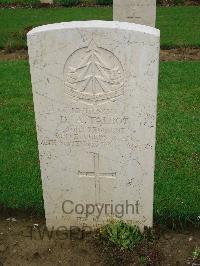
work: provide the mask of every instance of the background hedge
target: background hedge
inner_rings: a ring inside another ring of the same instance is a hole
[[[68,7],[75,6],[81,3],[81,0],[54,0],[54,3],[57,4]]]
[[[54,4],[68,7],[73,6],[75,6],[79,4],[93,5],[97,4],[98,5],[106,5],[110,6],[113,4],[113,0],[54,0]],[[26,5],[24,6],[31,5],[36,5],[40,4],[40,0],[0,0],[0,5],[6,5],[15,4]],[[159,5],[166,6],[176,5],[183,4],[187,1],[185,0],[157,0],[157,4]],[[198,3],[199,0],[193,0],[196,1]]]
[[[96,4],[99,5],[112,5],[113,4],[113,0],[96,0]]]

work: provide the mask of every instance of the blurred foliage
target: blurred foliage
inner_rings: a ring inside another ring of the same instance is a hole
[[[75,6],[79,4],[88,5],[96,5],[94,4],[101,5],[106,5],[110,6],[113,4],[113,0],[54,0],[54,4],[68,7]],[[40,4],[40,0],[0,0],[0,5],[7,5],[16,4],[29,6],[28,5],[34,6],[38,6]],[[183,4],[187,1],[185,0],[157,0],[157,5],[167,6],[171,6]],[[198,0],[196,0],[197,2],[198,4]]]
[[[113,4],[113,0],[96,0],[96,4],[99,5],[112,5]]]
[[[54,2],[55,4],[59,4],[59,5],[68,7],[75,6],[81,3],[81,0],[55,0]]]

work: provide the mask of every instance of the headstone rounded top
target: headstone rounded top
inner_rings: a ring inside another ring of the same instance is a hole
[[[93,21],[54,24],[38,27],[28,33],[28,48],[36,122],[42,181],[45,213],[47,228],[65,228],[69,230],[72,226],[81,229],[88,228],[95,229],[114,219],[121,219],[127,223],[139,226],[141,230],[153,225],[153,196],[157,95],[159,52],[160,43],[159,30],[143,25],[124,22]]]
[[[113,21],[109,21],[96,20],[92,21],[81,21],[65,22],[50,24],[45,25],[34,28],[30,31],[28,32],[28,36],[43,32],[60,30],[65,29],[80,28],[84,29],[85,28],[100,28],[117,29],[134,31],[154,35],[159,37],[160,36],[160,32],[159,30],[152,27],[133,23],[125,22]]]

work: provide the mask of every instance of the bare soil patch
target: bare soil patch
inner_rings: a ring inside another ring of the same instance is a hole
[[[22,50],[17,50],[14,52],[9,53],[4,50],[0,50],[0,60],[2,61],[13,60],[28,59],[28,51],[24,49],[20,49]]]
[[[161,50],[160,55],[160,60],[163,61],[199,61],[200,59],[200,49],[198,48],[180,48],[176,49],[166,50]]]
[[[13,217],[2,215],[0,219],[0,265],[82,265],[147,265],[200,265],[200,261],[193,259],[192,254],[196,247],[200,247],[200,232],[192,229],[179,232],[167,231],[162,232],[161,234],[157,232],[157,238],[153,242],[144,244],[140,247],[133,251],[124,251],[119,248],[106,243],[93,234],[82,235],[78,234],[51,234],[43,233],[43,227],[45,223],[44,218],[32,217],[28,217],[20,214]]]
[[[184,5],[191,6],[199,6],[200,5],[200,1],[198,0],[186,0],[184,4]]]
[[[179,48],[177,49],[165,50],[161,50],[160,55],[160,61],[200,61],[200,48]],[[16,50],[15,52],[9,53],[8,53],[4,50],[0,50],[0,59],[1,61],[14,60],[18,60],[22,59],[27,60],[28,58],[28,53],[26,49],[21,49],[23,50]]]
[[[172,0],[160,0],[159,3],[160,6],[168,7],[173,6],[196,6],[200,5],[200,4],[199,0],[183,0],[182,2],[178,3],[176,2],[178,1]]]

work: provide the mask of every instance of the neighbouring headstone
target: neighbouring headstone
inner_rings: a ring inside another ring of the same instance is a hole
[[[156,15],[156,0],[113,0],[113,20],[118,21],[122,21],[135,23],[150,26],[155,27]]]
[[[127,222],[138,225],[142,229],[146,226],[152,226],[155,143],[157,95],[157,90],[159,55],[159,30],[140,25],[119,22],[90,21],[86,22],[75,22],[55,24],[38,27],[28,32],[28,45],[38,140],[47,228],[63,226],[88,226],[95,228],[105,223],[110,219],[121,219]]]
[[[45,4],[53,4],[53,0],[40,0],[40,3]]]

